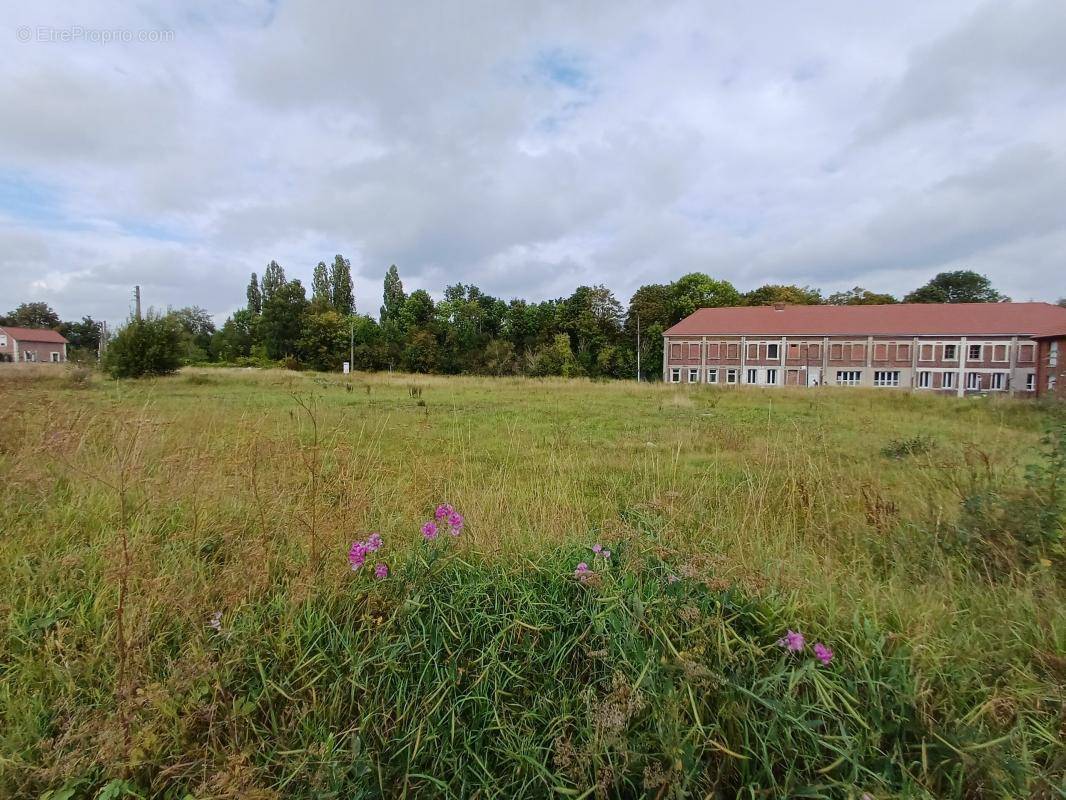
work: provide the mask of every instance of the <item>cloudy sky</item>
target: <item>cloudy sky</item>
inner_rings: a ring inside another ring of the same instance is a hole
[[[901,294],[943,269],[976,268],[1017,301],[1066,296],[1066,5],[1063,0],[902,0],[890,3],[819,0],[655,2],[289,2],[182,2],[97,4],[75,12],[71,3],[5,3],[0,95],[0,312],[24,301],[46,300],[65,318],[123,319],[135,282],[153,306],[198,304],[221,317],[243,304],[248,275],[274,258],[307,284],[314,264],[341,252],[352,259],[359,310],[376,314],[386,266],[396,262],[408,290],[469,281],[498,296],[538,299],[566,295],[578,284],[607,283],[624,302],[635,287],[700,269],[746,290],[766,282],[810,284],[831,291],[856,285]]]

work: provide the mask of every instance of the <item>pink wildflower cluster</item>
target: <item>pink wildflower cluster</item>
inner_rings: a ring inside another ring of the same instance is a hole
[[[353,542],[349,551],[348,558],[352,571],[359,571],[367,561],[369,556],[383,547],[383,540],[379,533],[371,533],[366,540]],[[388,577],[388,566],[384,563],[376,563],[374,570],[374,577],[380,580]]]
[[[428,541],[434,540],[446,529],[451,536],[459,536],[464,526],[464,518],[449,504],[441,504],[436,507],[433,519],[426,522],[421,528],[422,535]]]
[[[784,636],[776,643],[791,652],[797,653],[802,652],[806,649],[806,639],[802,633],[789,629]],[[824,665],[828,665],[833,658],[833,651],[827,646],[820,642],[813,644],[812,650],[816,659]]]
[[[596,574],[586,562],[580,562],[575,570],[574,576],[584,584]],[[595,564],[597,558],[603,562],[601,566],[605,566],[611,557],[611,550],[604,548],[601,544],[597,543],[591,547]]]

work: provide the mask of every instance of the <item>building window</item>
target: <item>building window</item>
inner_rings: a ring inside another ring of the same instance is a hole
[[[707,369],[707,384],[718,384],[718,369]]]
[[[1025,387],[1026,391],[1031,392],[1035,390],[1035,380],[1036,376],[1033,372],[1026,375],[1026,382]]]
[[[934,347],[930,344],[922,344],[919,348],[919,361],[934,361]]]
[[[726,380],[727,384],[737,384],[738,378],[739,370],[735,369],[727,369]]]
[[[1034,358],[1034,344],[1020,344],[1018,350],[1018,362],[1031,363]]]
[[[769,360],[776,360],[780,358],[780,345],[777,343],[768,343],[766,346],[766,358]]]
[[[832,360],[838,361],[843,359],[843,345],[834,343],[830,347],[830,356]]]
[[[981,374],[976,372],[968,372],[966,375],[966,390],[980,390],[982,387],[982,381]]]
[[[767,385],[777,385],[778,381],[778,369],[767,369],[766,374],[766,381]]]
[[[2,347],[6,348],[7,346],[7,336],[2,334],[0,334],[0,347]]]
[[[815,343],[808,346],[807,355],[808,361],[813,360],[820,360],[820,344]]]
[[[866,346],[863,344],[853,344],[851,347],[851,359],[854,361],[864,361],[866,356]]]
[[[967,357],[968,360],[982,360],[982,345],[969,345]]]
[[[907,343],[901,343],[896,345],[896,361],[911,361],[911,345]]]
[[[858,386],[861,381],[861,371],[855,370],[838,370],[836,373],[836,381],[837,385]]]
[[[1005,373],[999,372],[991,374],[990,390],[1003,390],[1004,386],[1004,377]]]
[[[690,368],[688,371],[688,383],[699,383],[699,376],[700,370],[697,368]]]
[[[1008,361],[1008,350],[1007,345],[1003,344],[993,346],[993,351],[992,360],[996,362],[1004,362]]]
[[[885,343],[878,343],[874,345],[874,360],[879,361],[884,361],[888,360],[888,345]]]
[[[689,343],[689,359],[700,359],[700,343]]]
[[[949,361],[957,359],[957,346],[952,344],[944,345],[943,350],[943,359]]]
[[[878,387],[895,387],[899,386],[900,375],[900,371],[875,371],[874,376],[874,385]]]
[[[758,344],[751,343],[747,347],[747,360],[758,360]]]
[[[787,347],[787,359],[798,359],[800,356],[800,345],[797,343],[789,343]]]
[[[955,384],[955,372],[943,372],[942,374],[941,387],[947,389],[954,388]]]
[[[931,388],[931,379],[932,373],[929,371],[920,371],[918,374],[918,380],[917,384],[918,388]]]
[[[1052,375],[1048,377],[1048,381],[1047,386],[1049,392],[1054,392],[1056,388],[1057,382],[1056,376]]]
[[[52,363],[59,363],[60,359],[60,353],[56,352],[51,352],[50,355]]]
[[[680,360],[682,357],[682,345],[679,343],[672,343],[670,349],[670,360]]]
[[[716,342],[707,344],[707,358],[716,360],[720,358],[720,344]]]
[[[670,383],[680,383],[681,379],[681,372],[680,368],[672,368],[670,372]]]
[[[755,369],[748,369],[747,374],[746,383],[751,384],[757,383],[757,377],[758,371]]]
[[[739,358],[739,344],[735,342],[727,344],[727,359],[735,359]]]
[[[1049,353],[1048,365],[1052,367],[1058,367],[1059,345],[1058,341],[1053,341],[1050,346]]]

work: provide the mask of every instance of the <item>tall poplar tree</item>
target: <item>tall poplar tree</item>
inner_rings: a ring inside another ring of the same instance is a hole
[[[276,261],[272,260],[268,265],[262,277],[262,288],[261,292],[263,307],[270,299],[286,282],[286,277],[283,269]]]
[[[326,264],[320,261],[314,269],[312,280],[312,293],[311,302],[316,311],[323,311],[332,307],[332,293],[329,273]]]
[[[354,287],[351,273],[351,262],[338,253],[333,262],[330,273],[331,295],[333,308],[341,315],[348,316],[355,312]]]
[[[262,295],[259,284],[258,278],[255,272],[252,272],[246,294],[247,298],[247,310],[254,316],[259,316],[262,311]]]
[[[399,321],[401,317],[407,299],[396,265],[391,265],[384,278],[383,305],[380,311],[380,318],[383,323],[387,321]]]

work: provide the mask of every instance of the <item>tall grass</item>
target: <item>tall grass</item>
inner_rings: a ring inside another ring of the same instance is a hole
[[[1058,565],[993,579],[942,544],[961,508],[945,477],[964,469],[966,448],[980,448],[1005,484],[1021,480],[1054,410],[1011,402],[974,402],[877,392],[678,391],[676,387],[406,376],[356,376],[351,386],[332,376],[214,370],[135,384],[100,381],[76,389],[59,374],[0,382],[8,415],[0,429],[0,611],[6,622],[0,672],[0,792],[22,797],[63,789],[87,798],[102,788],[172,797],[329,796],[828,796],[1054,796],[1065,768],[1060,747],[1066,630]],[[384,536],[394,577],[377,585],[346,570],[347,544],[372,529]],[[468,530],[434,559],[417,527],[441,499],[464,510]],[[828,641],[838,655],[828,667],[784,653],[775,642],[789,626]],[[616,565],[589,585],[571,574],[594,540],[614,544]],[[881,454],[891,442],[919,438],[928,445],[899,459]],[[220,610],[222,631],[206,624]]]

